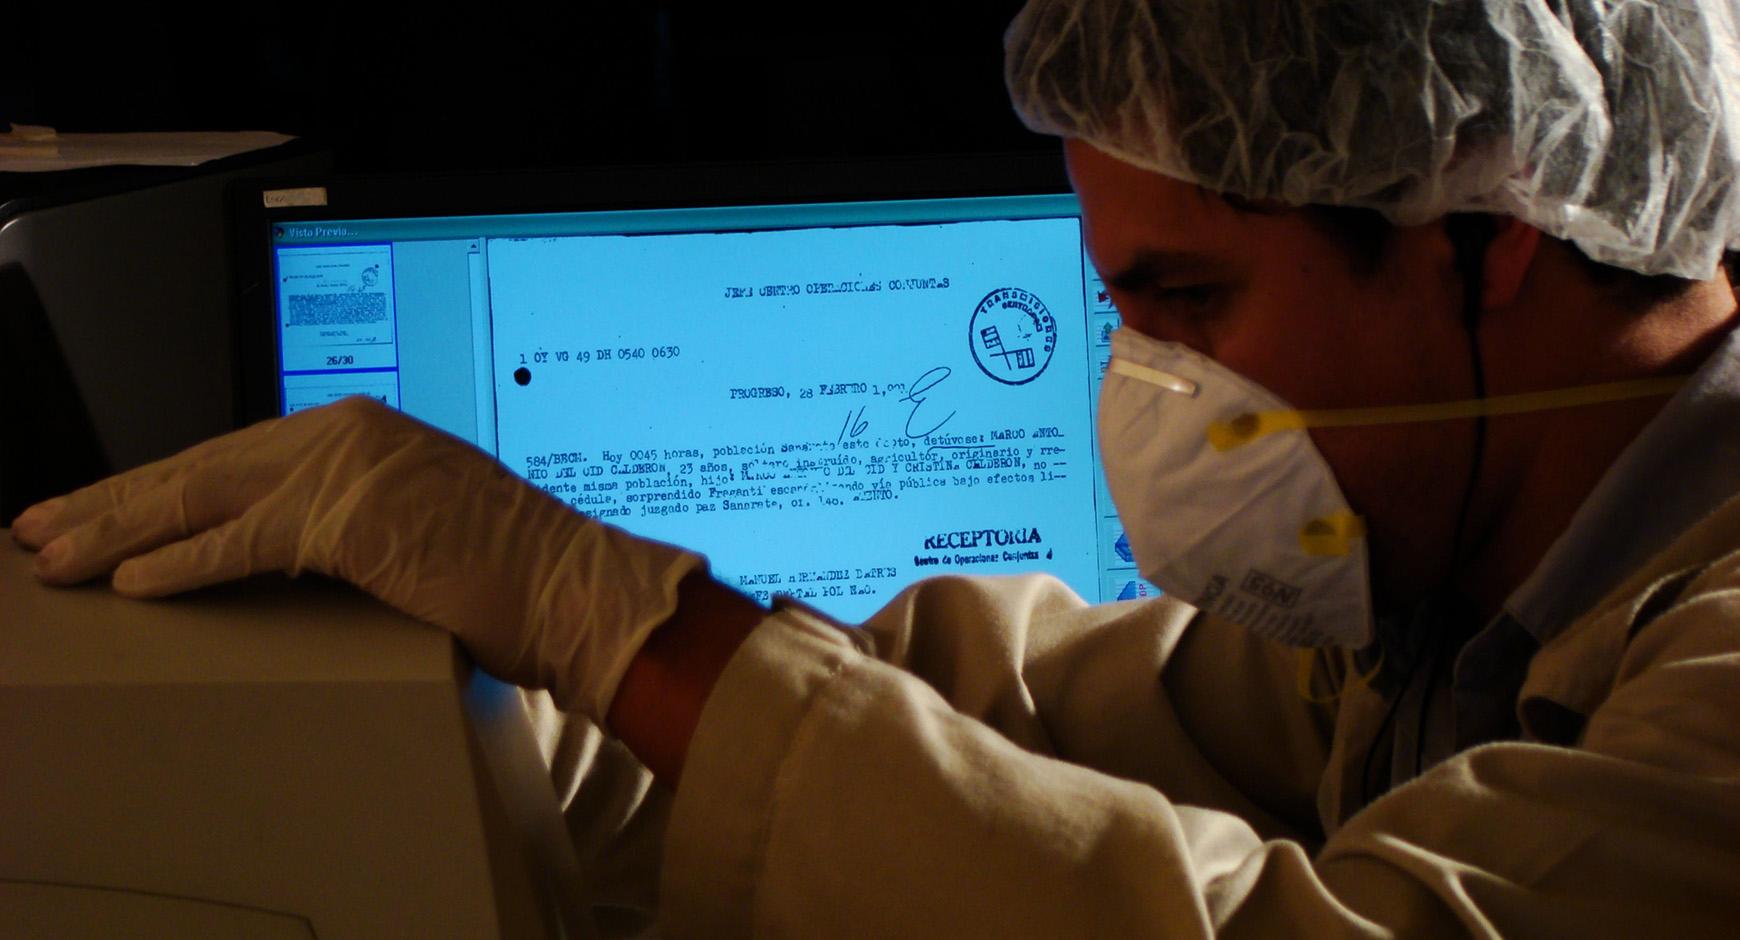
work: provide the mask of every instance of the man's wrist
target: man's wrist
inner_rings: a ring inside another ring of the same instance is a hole
[[[679,582],[677,608],[666,622],[653,631],[630,663],[619,684],[607,716],[608,727],[659,778],[674,788],[707,699],[733,654],[769,611],[699,570]]]

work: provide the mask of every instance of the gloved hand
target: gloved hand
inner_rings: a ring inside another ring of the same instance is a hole
[[[264,571],[318,572],[354,583],[389,604],[454,633],[481,667],[509,682],[552,691],[557,703],[602,722],[625,668],[646,637],[675,610],[677,582],[706,564],[700,556],[638,537],[578,514],[471,446],[367,398],[354,398],[259,424],[28,509],[13,524],[15,539],[40,550],[36,574],[48,583],[73,584],[114,569],[114,589],[133,597],[156,597]]]

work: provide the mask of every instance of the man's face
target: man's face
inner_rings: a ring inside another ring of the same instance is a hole
[[[1395,230],[1374,270],[1360,270],[1349,250],[1296,211],[1243,212],[1210,192],[1118,161],[1077,140],[1066,145],[1071,180],[1082,204],[1087,247],[1128,329],[1194,348],[1301,409],[1360,407],[1445,401],[1471,397],[1474,391],[1467,339],[1461,323],[1461,287],[1441,224]],[[1472,453],[1472,421],[1317,430],[1310,432],[1354,510],[1366,517],[1374,587],[1380,604],[1407,603],[1447,577]]]

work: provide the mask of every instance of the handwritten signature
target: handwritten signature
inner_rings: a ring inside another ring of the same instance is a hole
[[[912,407],[905,424],[905,432],[908,438],[924,438],[939,431],[957,412],[953,410],[925,430],[916,432],[912,429],[929,399],[930,392],[951,376],[952,370],[945,366],[937,366],[925,372],[909,385],[906,393],[899,400],[904,403],[911,403]]]

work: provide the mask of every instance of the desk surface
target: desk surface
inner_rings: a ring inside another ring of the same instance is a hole
[[[261,682],[452,682],[464,665],[451,638],[345,585],[318,578],[261,577],[162,600],[140,601],[117,596],[102,579],[70,590],[42,585],[31,574],[33,554],[16,546],[6,529],[0,529],[0,686]]]

